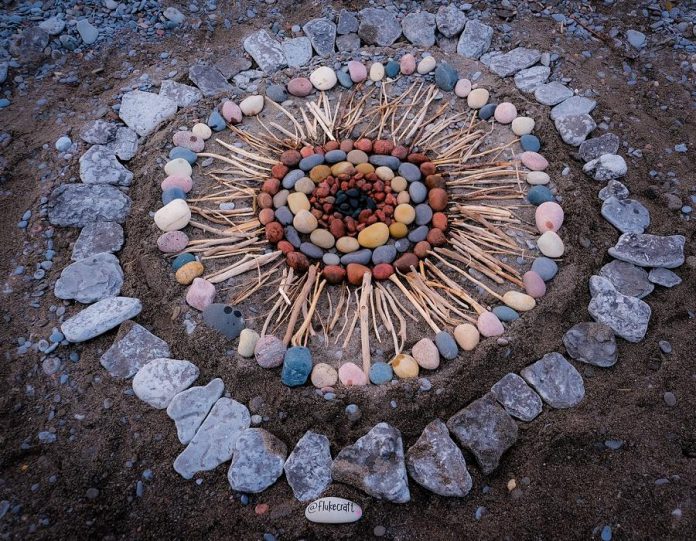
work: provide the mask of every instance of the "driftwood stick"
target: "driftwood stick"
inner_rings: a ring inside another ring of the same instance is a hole
[[[307,279],[302,289],[293,306],[288,325],[283,341],[286,346],[289,344],[293,334],[294,328],[303,305],[307,298],[316,278],[317,272],[317,265],[312,265],[307,272]]]
[[[369,332],[369,300],[372,287],[371,283],[373,275],[369,272],[364,272],[362,283],[362,288],[359,306],[360,320],[361,344],[363,372],[369,377],[369,373],[371,361],[370,355]]]

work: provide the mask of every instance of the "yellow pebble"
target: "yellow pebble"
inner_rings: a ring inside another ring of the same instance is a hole
[[[388,167],[384,166],[376,167],[375,173],[381,180],[386,181],[391,181],[394,177],[394,172]]]
[[[407,188],[408,182],[403,177],[397,176],[391,180],[391,187],[393,191],[397,193],[405,191]]]
[[[419,366],[413,357],[405,354],[398,354],[390,363],[394,372],[398,377],[403,379],[410,378],[414,378],[418,377],[419,371]]]
[[[204,271],[204,268],[201,262],[197,261],[192,261],[185,264],[176,271],[175,276],[177,282],[183,285],[188,285],[192,283],[194,279],[202,275]]]
[[[331,173],[331,169],[329,166],[321,164],[311,169],[309,176],[314,182],[320,182],[327,178]]]
[[[457,343],[464,351],[471,351],[477,346],[480,340],[480,334],[477,328],[473,325],[469,323],[465,323],[457,326],[454,331],[454,336]]]
[[[333,176],[337,176],[341,174],[347,174],[351,175],[355,172],[355,168],[353,164],[349,162],[345,161],[341,162],[335,164],[331,166],[331,172]]]
[[[518,311],[528,311],[532,309],[536,306],[536,302],[534,298],[527,294],[516,291],[508,291],[503,296],[503,302],[509,307]]]
[[[376,170],[375,169],[373,165],[368,163],[361,163],[357,165],[356,164],[355,170],[365,175],[372,173]]]
[[[398,222],[408,225],[412,223],[415,219],[416,215],[415,210],[411,205],[405,204],[400,204],[395,208],[394,213],[394,219]]]
[[[375,248],[383,245],[389,240],[389,229],[386,224],[379,222],[367,227],[360,232],[357,240],[360,245],[367,248]]]
[[[317,363],[312,370],[310,379],[313,385],[317,388],[329,387],[335,385],[338,380],[338,374],[335,368],[325,363]]]
[[[408,232],[408,228],[406,224],[398,222],[393,222],[389,227],[390,234],[392,238],[399,239],[407,236]]]
[[[309,211],[311,207],[309,200],[306,194],[301,192],[292,192],[288,197],[287,204],[291,212],[295,215],[301,210],[305,210]]]

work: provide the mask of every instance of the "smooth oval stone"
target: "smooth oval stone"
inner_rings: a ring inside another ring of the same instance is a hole
[[[449,92],[453,90],[458,80],[458,72],[450,65],[443,62],[436,67],[435,72],[435,83],[441,90]]]
[[[214,284],[202,278],[197,277],[193,281],[191,285],[188,289],[185,295],[185,299],[188,305],[197,310],[202,311],[213,302],[216,292]]]
[[[430,56],[426,56],[419,62],[417,68],[417,72],[422,75],[428,74],[435,69],[436,65],[436,61],[434,57]]]
[[[241,312],[233,307],[222,303],[214,303],[207,306],[203,311],[203,321],[209,326],[217,330],[230,339],[234,339],[238,337],[245,325],[243,316]]]
[[[412,182],[409,186],[408,191],[411,201],[415,204],[423,203],[426,199],[428,194],[428,189],[423,183],[419,182]]]
[[[298,212],[295,216],[293,220],[293,225],[296,230],[301,233],[309,234],[317,228],[318,224],[316,217],[308,211],[303,209]]]
[[[221,108],[221,112],[222,116],[225,120],[231,124],[238,124],[242,122],[243,118],[243,113],[239,105],[237,105],[234,101],[226,100],[223,104]]]
[[[217,110],[213,110],[208,117],[207,124],[213,131],[218,132],[223,131],[227,126],[226,122],[222,115]]]
[[[303,242],[300,246],[300,251],[310,258],[317,259],[321,259],[324,253],[322,249],[314,244],[310,242]]]
[[[389,240],[389,227],[384,223],[378,222],[367,227],[358,234],[358,243],[365,248],[375,248],[384,244]]]
[[[497,316],[493,313],[488,311],[484,311],[477,317],[477,328],[481,335],[488,337],[499,336],[504,333],[504,328]]]
[[[538,152],[540,150],[541,146],[540,140],[536,136],[529,134],[525,134],[520,137],[520,144],[523,150],[526,151]]]
[[[324,91],[329,90],[335,86],[337,81],[337,76],[333,69],[326,66],[322,66],[314,70],[311,74],[309,78],[313,85],[317,90]]]
[[[392,191],[398,193],[402,192],[407,189],[408,183],[406,179],[400,176],[397,176],[392,179],[391,184]]]
[[[403,253],[407,251],[410,247],[411,243],[407,238],[399,238],[394,244],[394,245],[397,250],[397,252]],[[427,232],[426,235],[427,237]]]
[[[341,258],[341,265],[347,265],[353,263],[363,265],[367,265],[370,263],[372,256],[372,250],[366,249],[362,249],[357,251],[343,255]]]
[[[408,238],[409,241],[415,243],[425,240],[427,237],[429,230],[428,226],[424,225],[416,228],[409,233]]]
[[[384,78],[385,74],[385,70],[383,64],[379,62],[374,62],[371,66],[369,72],[369,76],[370,80],[375,82],[380,81]]]
[[[457,326],[454,331],[454,338],[461,349],[465,351],[472,351],[478,344],[480,340],[480,334],[477,328],[473,325],[469,323],[465,323]]]
[[[188,263],[196,260],[196,258],[193,254],[189,253],[182,253],[172,260],[171,264],[172,268],[175,272],[179,270],[182,266]]]
[[[287,386],[292,387],[300,386],[305,384],[312,370],[312,357],[309,349],[301,346],[295,346],[287,349],[285,353],[281,375],[281,382]]]
[[[385,166],[381,166],[376,168],[375,173],[381,180],[387,181],[391,181],[395,175],[393,171],[389,168]]]
[[[191,150],[195,153],[202,152],[204,149],[204,141],[189,131],[182,131],[184,130],[175,132],[173,139],[174,147],[180,147]]]
[[[431,208],[428,204],[423,203],[415,206],[415,221],[417,225],[425,225],[430,223],[433,216],[433,212]]]
[[[504,303],[511,308],[520,312],[524,312],[533,309],[536,305],[535,299],[529,295],[521,292],[511,290],[505,293],[502,298]]]
[[[531,270],[539,274],[544,281],[548,281],[554,278],[558,271],[558,266],[555,261],[546,257],[537,257],[532,264]]]
[[[392,263],[396,257],[397,253],[396,248],[392,245],[383,245],[375,248],[372,254],[372,263],[375,265],[386,263]]]
[[[405,75],[410,75],[414,73],[416,69],[416,60],[413,54],[408,53],[401,57],[399,64],[401,73]]]
[[[263,110],[264,106],[264,97],[260,95],[251,95],[246,98],[240,102],[239,107],[242,112],[245,116],[254,116],[259,114]]]
[[[300,169],[296,169],[287,173],[283,179],[282,185],[285,189],[289,190],[293,189],[297,181],[304,177],[304,171]]]
[[[546,169],[549,165],[547,160],[542,156],[536,152],[525,151],[519,155],[519,159],[520,159],[523,165],[532,171],[542,171]]]
[[[411,353],[412,357],[415,359],[419,366],[425,369],[432,370],[438,368],[440,361],[440,354],[435,342],[428,338],[423,338],[416,343],[412,348]]]
[[[266,92],[266,96],[273,101],[277,103],[282,103],[288,99],[288,95],[283,86],[274,84],[267,87]]]
[[[330,524],[352,523],[358,520],[362,517],[362,509],[352,501],[341,498],[333,497],[325,497],[310,503],[305,510],[305,517],[310,521],[315,523]]]
[[[507,306],[495,306],[492,311],[500,321],[507,322],[515,321],[520,317],[518,312],[511,308]]]
[[[313,86],[310,80],[304,77],[298,77],[290,80],[287,85],[288,91],[291,95],[298,97],[305,97],[309,95],[313,90]]]
[[[531,133],[535,127],[535,123],[534,119],[530,117],[521,116],[516,118],[512,121],[511,128],[514,134],[520,137]]]
[[[324,158],[327,163],[333,164],[345,161],[348,155],[343,151],[339,149],[335,149],[330,151],[325,154]]]
[[[191,212],[187,203],[182,199],[175,199],[164,206],[157,211],[154,216],[154,221],[158,228],[165,232],[182,229],[187,226],[191,218]]]
[[[307,177],[303,177],[296,182],[294,188],[296,191],[301,192],[306,195],[310,195],[316,187],[315,183],[311,179]]]
[[[341,383],[346,386],[362,386],[367,384],[368,380],[367,376],[360,367],[359,367],[354,363],[348,362],[339,367],[338,376]]]
[[[212,135],[212,131],[208,125],[199,122],[193,126],[191,130],[193,134],[203,139],[204,140],[208,140]]]
[[[527,173],[526,178],[527,183],[531,185],[547,185],[550,181],[550,176],[546,173],[542,171],[532,171]]]
[[[540,298],[544,296],[546,292],[546,284],[540,275],[534,271],[528,271],[523,276],[523,281],[525,289],[528,295],[534,298]]]
[[[342,87],[347,89],[352,88],[353,82],[350,76],[347,72],[341,70],[337,70],[336,74],[338,82]]]
[[[186,200],[186,194],[182,189],[174,187],[176,188],[169,188],[163,191],[161,199],[163,204],[165,205],[176,199]]]
[[[456,84],[454,90],[455,95],[461,98],[466,98],[472,90],[472,82],[468,79],[464,78],[459,80]]]
[[[399,166],[398,170],[398,174],[409,182],[415,182],[420,180],[422,176],[421,172],[418,166],[409,162],[404,162]]]
[[[479,117],[483,120],[488,120],[492,118],[496,110],[497,104],[493,103],[485,105],[479,109]]]
[[[287,206],[293,214],[296,214],[302,210],[310,210],[311,206],[306,194],[299,192],[293,192],[288,197]]]
[[[325,160],[324,155],[320,154],[313,154],[302,159],[299,164],[300,169],[306,172],[310,170],[318,165],[323,164]]]
[[[328,266],[335,266],[340,264],[340,258],[337,254],[329,253],[325,253],[322,258],[323,263]]]
[[[274,368],[282,365],[285,355],[287,349],[284,343],[277,337],[270,335],[266,335],[259,338],[254,349],[254,355],[257,363],[264,368]]]
[[[546,231],[541,235],[537,241],[537,246],[543,255],[552,258],[558,258],[564,255],[564,244],[560,237],[554,231]]]
[[[245,358],[249,358],[253,357],[256,345],[260,337],[258,333],[251,329],[245,328],[240,333],[237,351],[239,355]]]
[[[204,271],[204,268],[201,262],[197,261],[190,261],[182,265],[175,273],[175,278],[177,282],[183,285],[188,285],[192,283],[194,279],[202,275]]]
[[[157,243],[159,249],[165,253],[173,253],[178,252],[186,248],[189,240],[187,235],[181,231],[171,231],[164,233],[158,238]]]
[[[535,212],[535,219],[536,225],[540,233],[543,233],[547,231],[558,231],[564,222],[564,212],[561,206],[554,201],[540,203]]]
[[[472,90],[467,97],[467,103],[470,108],[475,109],[480,109],[487,104],[490,95],[488,90],[481,88],[477,88]]]
[[[365,81],[367,78],[367,69],[361,62],[352,60],[348,62],[348,71],[352,81],[355,83],[359,83]]]
[[[400,66],[398,62],[392,60],[387,63],[385,67],[385,73],[387,77],[392,78],[397,77],[400,71]]]
[[[371,365],[369,373],[369,378],[372,383],[376,385],[379,385],[387,383],[393,379],[393,371],[390,365],[386,363],[382,362],[376,362]]]
[[[347,153],[346,158],[347,161],[354,165],[358,165],[359,164],[368,162],[368,155],[363,151],[358,149],[354,149]]]
[[[370,164],[374,165],[376,167],[381,166],[385,166],[397,172],[401,164],[400,160],[396,157],[384,155],[371,155],[368,160]]]
[[[293,247],[297,248],[301,245],[301,240],[297,231],[293,226],[287,225],[284,230],[285,234],[285,239],[289,241]]]
[[[514,104],[507,102],[503,102],[498,105],[495,110],[494,115],[495,120],[501,124],[510,124],[517,116],[517,110]]]
[[[541,205],[543,203],[553,201],[554,197],[548,187],[541,185],[538,185],[531,187],[527,194],[527,198],[530,204],[537,206]]]
[[[335,240],[332,234],[328,231],[324,229],[316,229],[311,233],[310,238],[311,242],[321,249],[329,249],[333,247],[335,243]]]
[[[444,358],[448,360],[452,360],[456,358],[458,354],[458,348],[454,337],[448,332],[443,330],[437,333],[435,339],[435,343],[440,354]]]
[[[406,204],[399,204],[394,210],[393,216],[395,221],[406,225],[410,225],[415,220],[416,216],[416,212],[413,206]]]
[[[279,222],[283,225],[288,225],[293,224],[294,216],[290,209],[286,206],[282,206],[277,209],[274,214],[275,218]]]
[[[163,191],[170,188],[178,188],[182,189],[187,194],[192,188],[192,181],[190,177],[174,176],[168,176],[161,182],[161,188]]]
[[[409,355],[403,354],[399,354],[390,362],[392,369],[397,376],[402,379],[418,378],[419,370],[419,366],[415,359]]]
[[[165,173],[169,176],[176,176],[191,177],[192,173],[192,169],[191,164],[182,158],[177,158],[170,161],[165,164],[164,169]]]
[[[356,238],[345,236],[337,239],[336,244],[336,249],[340,252],[345,253],[349,253],[357,251],[360,247],[360,246]]]
[[[288,189],[281,190],[273,196],[273,207],[278,208],[286,206],[288,197],[290,193]]]
[[[318,389],[334,386],[338,380],[338,372],[331,366],[325,363],[317,363],[312,370],[310,378],[311,383]]]
[[[169,153],[169,159],[171,160],[179,158],[186,160],[191,165],[195,164],[197,158],[197,154],[191,150],[186,148],[180,147],[173,147]]]

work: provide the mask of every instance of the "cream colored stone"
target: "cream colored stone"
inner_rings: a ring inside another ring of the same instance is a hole
[[[253,95],[249,96],[240,102],[239,107],[245,116],[254,116],[259,114],[263,110],[264,106],[264,97],[259,95]]]
[[[419,62],[417,68],[417,72],[422,75],[428,74],[435,69],[437,63],[434,57],[430,56],[426,56]]]
[[[309,234],[317,228],[318,224],[317,219],[309,211],[302,209],[295,216],[293,220],[293,225],[298,232],[306,234]]]
[[[414,378],[418,377],[419,371],[419,366],[415,359],[411,356],[406,354],[398,354],[390,363],[394,372],[399,378],[404,379]]]
[[[212,130],[206,124],[202,123],[198,123],[193,126],[191,131],[195,135],[205,140],[209,139],[212,135]]]
[[[372,81],[381,81],[385,76],[385,69],[383,64],[379,62],[375,62],[370,66],[369,76]]]
[[[337,240],[335,245],[337,250],[342,253],[350,253],[358,250],[360,247],[359,243],[356,238],[345,236],[338,239]]]
[[[302,210],[309,211],[311,207],[309,200],[306,194],[302,192],[292,192],[288,197],[287,204],[291,212],[296,215]]]
[[[535,126],[535,122],[533,118],[523,116],[519,116],[512,121],[511,128],[514,134],[518,136],[529,134],[532,132]]]
[[[337,77],[333,69],[325,66],[322,66],[313,71],[310,76],[310,80],[315,88],[321,91],[329,90],[335,86],[337,82]]]
[[[395,176],[391,181],[391,187],[394,192],[398,193],[402,192],[408,188],[408,182],[404,178],[400,176]]]
[[[550,183],[550,176],[546,173],[542,171],[532,171],[527,173],[526,178],[527,183],[531,185],[544,185]]]
[[[516,291],[507,291],[503,296],[503,301],[508,307],[521,312],[532,310],[536,305],[536,300],[529,295]]]
[[[470,108],[475,109],[479,109],[483,107],[488,102],[490,94],[488,90],[483,88],[477,88],[472,90],[467,97],[467,103]]]
[[[381,180],[385,181],[389,181],[394,178],[394,174],[393,170],[388,167],[384,166],[380,166],[376,168],[375,173]]]
[[[315,229],[310,236],[310,241],[317,246],[323,249],[329,249],[333,247],[335,243],[335,239],[331,233],[327,230],[323,229]]]
[[[245,358],[250,358],[254,356],[254,351],[260,335],[252,329],[246,328],[241,331],[239,338],[238,351],[239,355]]]
[[[334,386],[338,380],[338,374],[335,368],[325,363],[318,363],[313,367],[310,378],[313,385],[317,388],[321,389],[321,388]]]
[[[165,173],[169,176],[174,176],[191,177],[192,173],[192,168],[188,161],[182,158],[177,158],[166,163],[164,169]]]
[[[537,246],[542,254],[550,258],[558,258],[563,256],[564,252],[564,243],[557,233],[550,231],[546,231],[537,239]]]
[[[473,325],[469,323],[465,323],[457,326],[454,331],[454,336],[455,340],[461,349],[465,351],[471,351],[479,344],[480,338],[480,334],[477,328]]]
[[[191,211],[186,201],[182,199],[175,199],[158,210],[154,216],[154,221],[158,228],[165,232],[179,230],[187,226],[191,218]]]
[[[403,191],[398,193],[397,198],[397,203],[398,205],[411,203],[410,202],[410,195],[407,191]]]

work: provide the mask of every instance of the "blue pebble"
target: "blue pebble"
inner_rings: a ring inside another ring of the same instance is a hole
[[[60,377],[60,384],[66,384],[69,380],[69,375],[65,374],[62,374]]]
[[[345,161],[347,156],[345,152],[339,149],[335,149],[337,150],[332,150],[326,153],[324,157],[326,162],[330,164],[333,164]]]
[[[378,385],[385,384],[393,379],[393,371],[390,365],[383,362],[378,362],[371,365],[369,373],[369,379],[373,384]]]
[[[519,316],[518,312],[511,308],[506,306],[497,306],[493,308],[492,312],[497,316],[500,321],[509,322],[517,320]]]
[[[288,348],[285,354],[281,375],[281,382],[290,387],[300,386],[305,384],[309,376],[312,369],[312,358],[310,350],[306,347],[297,346]]]
[[[429,230],[428,225],[424,225],[416,228],[409,233],[407,238],[411,242],[416,243],[425,240],[428,234]]]
[[[80,360],[80,356],[79,352],[74,351],[70,353],[69,358],[72,362],[77,362]]]
[[[55,251],[51,249],[47,249],[45,253],[45,258],[48,260],[52,260],[55,255]]]
[[[342,265],[347,265],[351,263],[358,263],[364,265],[368,265],[372,258],[372,250],[368,249],[362,249],[357,251],[343,255],[340,260]]]
[[[453,90],[458,80],[458,73],[453,67],[446,63],[440,63],[435,70],[435,81],[438,87],[443,90],[448,92]]]
[[[51,261],[42,261],[40,264],[40,268],[41,268],[48,271],[49,270],[51,270],[53,266],[53,262]]]
[[[387,77],[391,78],[395,78],[399,74],[400,70],[400,64],[397,62],[392,60],[387,63],[385,67],[385,73]]]
[[[30,219],[32,215],[32,211],[30,210],[26,210],[22,216],[22,220],[26,221],[30,220]]]
[[[49,337],[49,341],[52,343],[57,343],[61,342],[64,338],[64,337],[63,333],[56,328],[54,328],[50,336]]]
[[[314,167],[324,163],[324,156],[321,154],[313,154],[301,160],[299,164],[299,168],[303,171],[309,171]]]
[[[297,181],[305,176],[303,170],[299,169],[295,169],[288,172],[283,179],[282,184],[283,188],[290,190],[292,190]]]
[[[294,217],[292,213],[287,206],[280,206],[275,212],[275,218],[283,225],[288,225],[292,224]]]
[[[196,259],[194,255],[190,253],[182,253],[175,258],[172,262],[172,267],[175,272],[180,268],[187,263],[194,261]]]
[[[377,265],[383,263],[392,263],[396,257],[397,251],[394,245],[384,245],[378,247],[374,249],[372,256],[372,264]]]
[[[57,140],[55,144],[55,148],[60,152],[65,152],[69,150],[72,145],[70,138],[66,136],[62,136]]]
[[[479,111],[479,117],[483,120],[488,120],[493,117],[497,104],[490,103],[483,106]]]
[[[161,199],[163,204],[167,204],[174,200],[179,199],[186,200],[186,194],[182,189],[177,187],[172,187],[174,188],[169,188],[163,191]]]
[[[435,343],[441,356],[448,360],[452,360],[456,358],[458,354],[458,347],[454,338],[451,334],[444,330],[437,333],[435,339]]]
[[[192,165],[196,163],[197,158],[197,154],[190,150],[182,147],[175,147],[170,150],[169,154],[169,158],[172,160],[177,158],[181,158],[185,159],[188,163]]]
[[[538,152],[540,150],[541,146],[540,140],[536,136],[529,134],[525,134],[520,137],[520,143],[523,150],[526,151]]]
[[[425,225],[431,222],[433,216],[433,212],[430,206],[426,203],[422,203],[415,206],[416,217],[415,221],[416,225]]]
[[[336,73],[339,84],[343,87],[348,89],[353,86],[353,82],[348,73],[341,70],[337,70]]]
[[[0,109],[2,109],[8,107],[10,104],[11,103],[9,99],[3,98],[4,99],[0,99]]]
[[[406,238],[401,238],[396,241],[394,245],[398,252],[402,253],[407,251],[409,249],[410,245],[410,241]]]
[[[28,222],[23,220],[17,223],[17,227],[21,229],[26,229],[28,225]]]
[[[613,536],[612,529],[609,525],[606,525],[602,528],[601,533],[601,537],[602,541],[611,541]]]
[[[240,497],[240,503],[245,506],[249,504],[249,498],[246,494],[242,494]]]
[[[556,262],[546,257],[539,257],[534,260],[531,267],[531,270],[537,273],[544,281],[548,281],[554,278],[558,271],[558,266]]]
[[[301,240],[299,234],[296,229],[292,226],[285,226],[285,239],[292,244],[293,247],[298,248],[301,244]]]
[[[222,116],[217,110],[213,110],[210,115],[208,119],[207,124],[212,130],[218,132],[224,130],[226,127],[226,122]]]
[[[398,174],[409,182],[415,182],[420,180],[422,175],[419,167],[414,164],[407,162],[400,164],[398,170]]]
[[[324,398],[325,400],[330,401],[334,399],[335,398],[335,394],[331,392],[326,392],[328,393],[324,394]]]
[[[529,203],[533,205],[538,206],[543,203],[550,201],[554,201],[554,197],[550,190],[546,186],[540,185],[536,185],[531,188],[528,192],[527,197]]]
[[[423,183],[419,182],[411,182],[408,188],[408,192],[410,197],[411,204],[418,204],[422,203],[426,200],[428,192],[427,187]]]
[[[275,84],[277,85],[270,85],[266,90],[266,96],[273,101],[277,103],[281,103],[288,99],[288,95],[286,91],[284,86]]]
[[[369,158],[368,162],[376,167],[382,166],[386,166],[394,171],[398,170],[401,164],[400,160],[394,156],[390,156],[373,154]]]
[[[314,244],[310,242],[303,242],[300,246],[300,251],[308,257],[312,259],[321,259],[324,253],[322,249]]]

